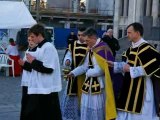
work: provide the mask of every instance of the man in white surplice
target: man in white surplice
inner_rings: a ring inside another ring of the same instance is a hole
[[[128,38],[132,43],[131,47],[126,51],[124,53],[122,57],[124,57],[124,62],[114,62],[108,61],[108,64],[113,67],[114,67],[114,72],[123,72],[124,74],[124,79],[120,95],[117,102],[116,106],[118,111],[118,115],[116,120],[159,120],[156,113],[156,108],[154,100],[153,84],[151,80],[151,75],[154,74],[157,69],[160,69],[156,66],[155,65],[159,63],[157,61],[151,62],[149,61],[155,57],[156,58],[155,54],[159,55],[158,51],[157,51],[149,44],[142,38],[143,34],[143,26],[139,23],[131,23],[127,28],[127,34]],[[150,54],[153,54],[153,58],[150,59]]]

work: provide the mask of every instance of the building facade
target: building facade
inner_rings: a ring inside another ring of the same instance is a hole
[[[126,33],[126,29],[127,25],[133,22],[138,22],[142,23],[145,29],[144,34],[144,38],[150,40],[159,40],[160,38],[160,4],[160,0],[115,0],[115,7],[114,12],[115,10],[114,17],[114,33],[117,38],[121,38],[125,37]]]
[[[113,26],[114,5],[114,1],[108,0],[31,0],[32,1],[28,2],[30,7],[29,8],[33,16],[39,21],[49,25],[50,26],[58,27],[71,28],[75,28],[83,26],[91,26],[95,28],[105,30],[109,27]],[[37,7],[37,6],[37,1],[39,5],[39,7]],[[29,0],[25,0],[26,2],[26,4]]]

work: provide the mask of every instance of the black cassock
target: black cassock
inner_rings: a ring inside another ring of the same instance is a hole
[[[130,66],[134,67],[138,66],[142,66],[147,76],[150,76],[153,84],[154,97],[157,115],[160,116],[160,53],[153,47],[150,44],[146,43],[142,43],[139,47],[133,48],[130,47],[123,55],[123,60],[129,64]],[[128,72],[126,73],[125,73],[122,87],[120,95],[117,102],[117,108],[121,110],[126,111],[133,113],[140,113],[142,109],[143,103],[143,99],[145,91],[145,81],[143,77],[139,77],[132,79],[131,80],[130,73]],[[136,99],[137,103],[135,105],[134,103]]]

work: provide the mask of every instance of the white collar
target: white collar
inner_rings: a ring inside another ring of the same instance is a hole
[[[77,40],[77,43],[81,44],[85,44],[85,42],[82,43],[80,40]]]
[[[99,37],[96,42],[92,47],[91,49],[93,49],[98,43],[99,45],[99,43],[101,40]]]
[[[133,41],[132,44],[132,48],[136,48],[137,47],[144,42],[147,43],[147,41],[142,38],[141,39],[134,43]]]

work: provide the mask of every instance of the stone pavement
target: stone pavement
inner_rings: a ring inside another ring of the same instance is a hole
[[[20,84],[21,80],[21,77],[14,77],[16,78],[10,77],[6,77],[1,71],[0,73],[0,120],[19,120],[20,111],[21,105],[21,88]],[[58,50],[59,58],[60,56],[60,60],[61,62],[64,52],[64,50]],[[63,85],[63,89],[65,85],[65,81],[62,81]],[[63,90],[62,93],[61,91],[59,95],[61,98]]]
[[[19,118],[20,105],[21,97],[21,92],[20,81],[20,77],[16,77],[16,78],[1,76],[3,75],[1,73],[0,80],[0,120],[18,120]]]

